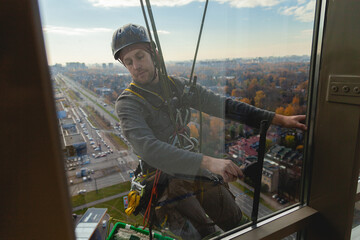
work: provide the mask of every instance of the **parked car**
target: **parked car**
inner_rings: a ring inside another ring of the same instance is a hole
[[[272,195],[273,200],[274,199],[278,198],[278,194],[273,194],[275,195]]]
[[[84,194],[88,191],[86,189],[82,189],[77,192],[79,194]]]

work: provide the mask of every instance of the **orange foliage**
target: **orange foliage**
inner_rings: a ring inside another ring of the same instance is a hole
[[[231,96],[236,97],[240,97],[241,95],[240,89],[233,89],[231,93]]]
[[[292,102],[293,105],[297,105],[295,104],[299,105],[299,100],[300,102],[299,97],[295,96],[294,95]]]
[[[251,100],[247,98],[243,98],[241,99],[240,100],[240,101],[248,104],[251,104]]]
[[[289,103],[284,112],[284,115],[290,116],[295,114],[295,110],[294,107],[290,104]]]
[[[190,136],[196,138],[200,137],[199,136],[199,134],[198,130],[194,124],[192,124],[188,127],[190,127]]]
[[[275,112],[277,114],[284,115],[284,111],[285,111],[284,107],[278,107]]]
[[[218,136],[220,135],[220,131],[222,131],[224,124],[224,122],[220,119],[215,117],[211,117],[210,122],[210,135],[213,136]]]
[[[265,97],[265,93],[261,90],[256,92],[256,96],[254,97],[255,105],[255,106],[260,108],[261,106],[262,108],[263,103],[262,105],[262,101]]]

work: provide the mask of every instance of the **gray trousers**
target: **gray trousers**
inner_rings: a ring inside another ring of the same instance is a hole
[[[167,227],[174,233],[180,236],[184,239],[199,239],[215,232],[215,224],[223,230],[227,231],[238,226],[242,217],[242,212],[235,202],[234,197],[228,188],[227,184],[216,184],[212,182],[195,180],[194,181],[175,179],[171,179],[167,188],[162,195],[158,202],[166,203],[162,206],[156,208],[156,216],[159,223]]]

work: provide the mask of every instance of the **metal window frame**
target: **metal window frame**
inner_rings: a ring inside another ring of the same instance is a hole
[[[0,108],[4,115],[0,122],[6,126],[18,126],[15,128],[5,127],[3,131],[6,137],[1,139],[1,146],[7,146],[0,162],[2,172],[0,183],[7,197],[1,199],[2,212],[6,218],[0,230],[0,238],[9,239],[35,238],[40,240],[44,236],[50,236],[54,239],[75,239],[73,224],[71,218],[71,208],[62,158],[49,72],[46,57],[37,1],[4,0],[0,12],[0,18],[3,25],[3,36],[0,40],[1,46],[6,46],[1,53],[0,89],[2,102]],[[351,234],[351,226],[355,201],[359,198],[356,191],[360,165],[360,110],[358,105],[330,102],[326,100],[328,78],[333,74],[360,76],[359,64],[360,60],[360,28],[356,27],[360,19],[359,13],[360,2],[356,0],[340,0],[328,1],[317,1],[315,25],[318,27],[313,41],[312,60],[313,67],[311,73],[308,119],[309,132],[307,140],[306,163],[304,167],[302,201],[300,205],[277,214],[245,229],[236,229],[223,238],[233,239],[278,239],[300,230],[305,229],[302,239],[349,239]],[[341,111],[348,118],[338,116]],[[14,135],[22,137],[12,141]],[[19,151],[19,145],[24,147]],[[335,145],[336,149],[329,147]]]

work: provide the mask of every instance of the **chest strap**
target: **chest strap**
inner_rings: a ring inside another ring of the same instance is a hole
[[[146,101],[152,105],[152,107],[158,110],[164,106],[165,102],[164,98],[160,95],[158,93],[154,92],[151,91],[141,87],[135,83],[130,83],[130,86],[126,89],[124,90],[130,92],[142,99]],[[172,93],[173,92],[175,92],[175,95],[178,95],[178,90],[176,86],[174,81],[169,77],[168,78],[172,84],[170,84]],[[174,95],[173,93],[170,94]]]

